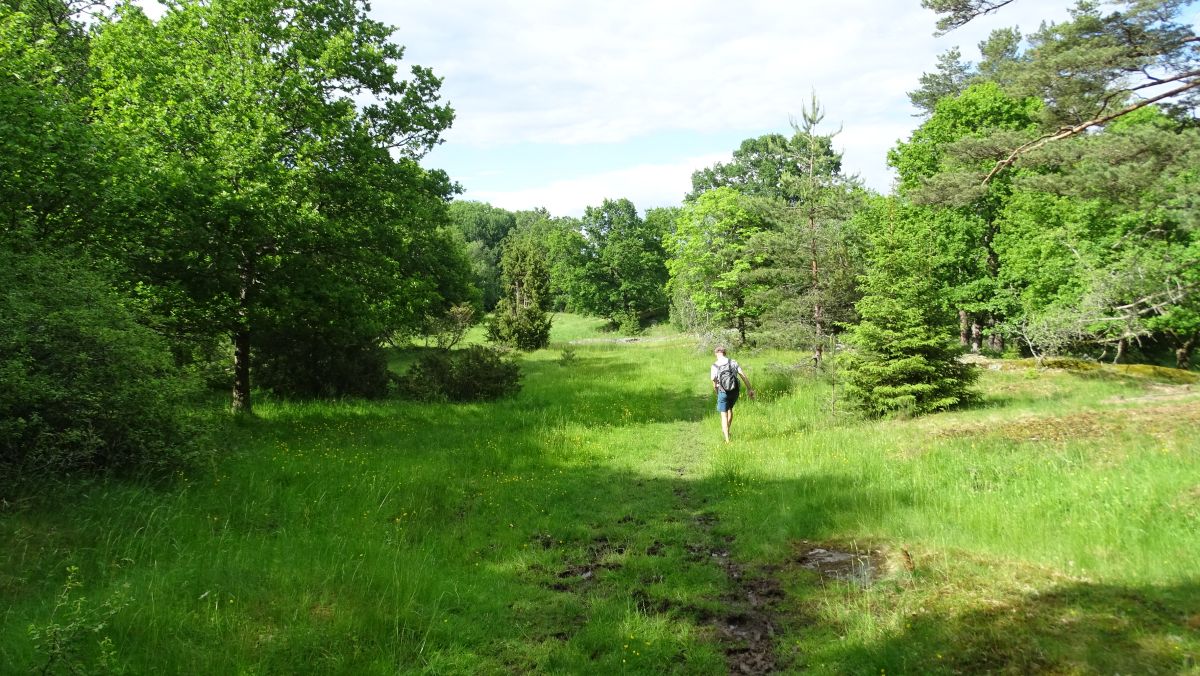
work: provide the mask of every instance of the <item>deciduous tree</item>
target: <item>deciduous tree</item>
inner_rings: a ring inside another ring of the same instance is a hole
[[[451,109],[438,103],[439,80],[427,69],[415,66],[407,79],[396,68],[404,50],[390,41],[393,30],[367,17],[365,3],[353,0],[325,4],[302,0],[186,0],[173,4],[153,23],[135,5],[123,5],[96,37],[92,61],[98,75],[94,111],[99,129],[123,143],[111,160],[119,175],[112,196],[125,206],[129,216],[106,234],[124,250],[128,261],[154,287],[165,312],[232,335],[234,350],[233,409],[249,412],[251,354],[257,330],[287,317],[298,328],[323,320],[310,311],[328,301],[353,299],[348,311],[375,313],[370,321],[354,323],[377,334],[353,336],[359,345],[417,321],[436,304],[447,306],[460,299],[439,297],[437,281],[431,277],[428,241],[446,220],[444,202],[452,188],[444,175],[421,170],[415,160],[435,144],[452,119]]]
[[[684,205],[678,216],[674,233],[668,238],[670,287],[675,318],[688,330],[733,329],[744,343],[750,321],[760,313],[761,309],[748,303],[747,298],[758,290],[746,278],[756,261],[749,247],[750,241],[767,227],[766,211],[762,202],[741,194],[731,187],[725,186],[704,192],[694,201]]]
[[[635,206],[628,199],[606,200],[598,207],[588,207],[582,219],[582,244],[571,295],[573,304],[585,312],[610,319],[627,330],[636,331],[643,320],[666,309],[665,286],[667,279],[666,257],[660,229],[639,217]]]

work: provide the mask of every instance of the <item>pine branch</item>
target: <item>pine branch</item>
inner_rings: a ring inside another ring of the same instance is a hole
[[[950,14],[938,20],[936,35],[941,36],[968,23],[975,18],[995,12],[1016,0],[949,0],[923,0],[922,5],[939,13],[945,13]]]
[[[1077,125],[1060,128],[1057,132],[1046,134],[1013,150],[1008,157],[997,162],[981,182],[985,186],[1004,169],[1013,165],[1017,159],[1054,141],[1065,139],[1080,134],[1092,127],[1102,125],[1146,106],[1200,87],[1200,79],[1196,79],[1174,89],[1137,102],[1115,112],[1085,121]],[[1193,70],[1162,81],[1167,82],[1178,81],[1200,76],[1200,70]]]

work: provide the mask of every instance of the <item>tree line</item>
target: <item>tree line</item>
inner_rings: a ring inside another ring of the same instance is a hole
[[[935,71],[923,74],[909,96],[922,122],[887,154],[898,180],[890,194],[878,195],[844,172],[833,132],[823,127],[824,112],[814,96],[787,133],[746,139],[727,161],[695,172],[692,190],[678,207],[651,210],[639,226],[635,212],[621,200],[590,208],[581,220],[557,219],[558,235],[534,239],[551,267],[547,305],[605,316],[630,329],[664,307],[682,329],[742,343],[807,350],[817,368],[840,349],[848,391],[861,408],[876,414],[937,410],[969,402],[972,373],[957,358],[962,351],[1011,356],[1071,355],[1099,360],[1161,362],[1189,369],[1200,335],[1200,239],[1196,228],[1200,129],[1195,113],[1200,81],[1200,39],[1181,16],[1189,3],[1182,0],[1119,2],[1115,10],[1080,1],[1065,22],[1045,25],[1026,37],[1015,29],[998,29],[979,45],[979,61],[965,62],[958,47],[940,56]],[[986,0],[924,0],[940,17],[937,30],[946,32],[1011,3]],[[622,263],[633,261],[641,276],[623,272]],[[653,285],[666,268],[666,284]]]
[[[962,352],[1165,362],[1189,369],[1200,333],[1197,199],[1200,129],[1195,118],[1200,40],[1182,18],[1185,0],[1136,0],[1107,8],[1081,1],[1068,19],[1025,36],[1013,29],[995,30],[968,62],[957,47],[943,54],[910,94],[921,124],[887,154],[898,178],[889,194],[876,194],[847,172],[815,94],[788,131],[744,140],[727,161],[699,170],[680,205],[641,212],[627,199],[607,199],[575,218],[459,200],[452,177],[420,164],[455,118],[431,69],[403,64],[392,29],[370,18],[366,2],[184,0],[153,21],[134,5],[103,6],[79,0],[0,1],[0,267],[6,286],[0,325],[4,463],[121,465],[125,456],[153,446],[188,453],[187,398],[205,386],[229,388],[233,410],[250,413],[255,389],[293,396],[383,396],[394,386],[383,345],[488,317],[488,335],[498,343],[531,350],[547,344],[553,310],[602,316],[630,333],[662,318],[709,339],[803,350],[814,368],[837,371],[853,401],[871,415],[939,410],[970,402],[973,373],[958,360]],[[1010,3],[990,0],[923,0],[945,32]]]

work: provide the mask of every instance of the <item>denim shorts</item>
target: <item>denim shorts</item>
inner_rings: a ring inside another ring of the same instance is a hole
[[[718,390],[717,395],[717,412],[724,412],[733,409],[739,396],[740,388],[728,392]]]

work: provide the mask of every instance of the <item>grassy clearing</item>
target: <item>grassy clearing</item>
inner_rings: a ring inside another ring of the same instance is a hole
[[[777,670],[825,672],[1190,672],[1200,654],[1200,441],[1200,393],[1174,373],[1041,371],[1023,367],[984,372],[985,405],[975,410],[906,421],[863,423],[843,415],[828,385],[777,366],[799,358],[784,353],[738,355],[767,396],[738,405],[732,446],[723,445],[706,378],[709,356],[658,328],[639,342],[613,342],[597,320],[558,315],[551,348],[524,357],[524,391],[515,399],[494,404],[422,406],[399,402],[318,404],[263,401],[256,420],[230,430],[224,458],[208,470],[160,488],[122,484],[78,486],[0,502],[0,671],[25,672],[76,646],[81,663],[98,664],[100,638],[108,637],[115,663],[133,672],[244,673],[494,673],[721,673],[767,649]],[[872,584],[831,578],[804,567],[808,550],[874,551]],[[770,624],[774,637],[760,641],[728,629],[747,618]],[[71,566],[78,567],[77,605],[54,606]],[[60,627],[70,640],[38,648],[26,629]],[[73,619],[103,617],[107,626],[70,633]],[[572,340],[575,357],[564,366],[561,349]]]

